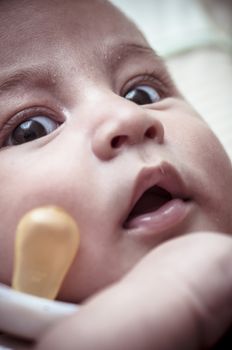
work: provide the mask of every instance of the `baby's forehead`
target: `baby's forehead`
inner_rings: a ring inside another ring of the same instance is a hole
[[[0,0],[0,65],[3,71],[5,66],[14,65],[19,63],[22,64],[27,61],[29,65],[34,65],[38,60],[41,63],[49,61],[53,62],[60,54],[65,63],[71,54],[74,58],[79,58],[82,64],[93,59],[95,55],[111,64],[112,67],[126,57],[135,54],[142,60],[143,54],[156,56],[149,46],[143,35],[136,27],[134,23],[129,20],[117,9],[107,1],[103,0],[68,0],[64,1],[60,0]],[[102,53],[101,58],[99,53]]]
[[[113,43],[116,39],[123,39],[123,41],[130,39],[142,45],[147,44],[146,40],[142,34],[130,20],[110,3],[104,0],[68,0],[64,1],[60,0],[0,0],[0,54],[3,55],[10,48],[16,51],[22,46],[36,48],[42,43],[47,43],[48,48],[63,39],[64,46],[74,39],[80,48],[82,46],[89,47],[95,43],[99,47],[108,41]]]
[[[11,25],[16,26],[22,31],[25,25],[30,26],[32,29],[43,23],[45,27],[49,25],[49,23],[58,26],[55,28],[59,33],[60,27],[66,28],[69,22],[69,26],[78,28],[81,36],[82,30],[97,30],[100,28],[108,28],[117,29],[116,34],[121,30],[125,30],[139,34],[138,28],[117,8],[109,1],[105,0],[22,0],[0,0],[0,13],[1,23],[8,25],[6,26],[1,26],[1,31],[7,31]],[[44,27],[39,27],[42,32]]]
[[[45,87],[51,91],[57,90],[62,96],[72,82],[81,89],[83,80],[91,83],[96,80],[99,84],[109,82],[113,83],[119,82],[116,89],[134,76],[146,73],[149,74],[154,72],[158,76],[169,76],[162,60],[148,44],[144,37],[132,22],[106,1],[94,0],[69,0],[65,1],[59,0],[9,0],[9,2],[0,0],[0,8],[5,10],[0,12],[0,32],[2,36],[0,43],[0,86],[9,91],[8,87],[15,87],[30,89],[34,87]]]

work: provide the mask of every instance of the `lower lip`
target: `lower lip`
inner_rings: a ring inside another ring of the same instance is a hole
[[[130,220],[126,225],[127,229],[151,231],[154,233],[160,233],[169,229],[170,229],[179,224],[185,219],[189,211],[189,202],[185,201],[181,199],[172,199],[157,210],[153,212],[147,213],[136,217]]]

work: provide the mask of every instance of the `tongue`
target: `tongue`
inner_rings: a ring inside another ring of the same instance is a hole
[[[147,213],[156,211],[158,209],[168,201],[172,199],[171,195],[166,191],[162,189],[157,186],[154,187],[146,191],[140,198],[135,205],[128,217],[127,222],[136,217]]]

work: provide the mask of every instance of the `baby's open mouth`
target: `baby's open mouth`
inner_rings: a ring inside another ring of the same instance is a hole
[[[139,232],[144,234],[155,233],[160,233],[169,231],[178,225],[180,225],[187,216],[191,208],[191,201],[184,183],[181,177],[175,168],[167,162],[162,162],[159,166],[151,168],[145,168],[141,170],[136,179],[134,187],[132,192],[132,196],[123,226],[124,229]]]
[[[173,197],[168,191],[157,185],[154,185],[145,191],[137,201],[133,207],[124,223],[124,228],[128,228],[130,227],[130,223],[136,218],[140,216],[142,216],[148,213],[151,213],[156,211],[173,199]]]

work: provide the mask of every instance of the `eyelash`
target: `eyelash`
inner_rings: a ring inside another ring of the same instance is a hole
[[[142,75],[138,75],[134,78],[126,83],[123,88],[122,91],[121,96],[123,96],[130,90],[134,89],[138,86],[143,84],[144,85],[149,85],[157,90],[157,91],[160,95],[161,98],[169,97],[170,93],[170,83],[167,76],[164,74],[157,78],[157,72],[155,71],[151,71],[153,72],[149,72]]]
[[[52,119],[61,125],[64,120],[62,120],[52,110],[46,108],[40,107],[34,106],[36,107],[31,107],[17,113],[12,117],[4,124],[1,130],[0,143],[0,148],[3,147],[4,143],[9,136],[10,134],[18,125],[31,118],[42,115]]]
[[[134,78],[127,81],[124,85],[120,94],[121,96],[125,96],[128,91],[134,89],[140,85],[148,85],[156,89],[161,98],[162,99],[166,97],[170,96],[170,81],[167,74],[162,74],[156,71],[152,71],[143,74],[135,76]],[[56,122],[60,124],[64,123],[64,119],[61,120],[61,117],[56,114],[53,110],[47,108],[35,106],[24,110],[17,113],[6,122],[3,126],[1,131],[0,142],[0,148],[3,147],[5,141],[10,134],[18,125],[31,118],[41,115],[46,116],[52,119]],[[157,77],[159,74],[159,78]]]

